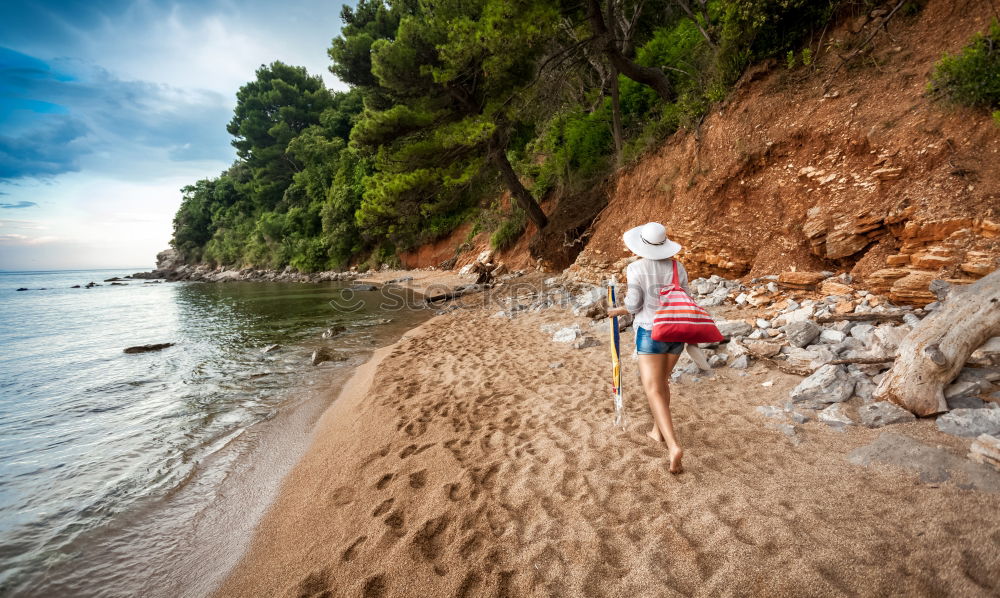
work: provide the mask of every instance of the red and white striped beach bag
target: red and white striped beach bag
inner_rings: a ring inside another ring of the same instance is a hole
[[[660,305],[655,315],[651,336],[653,340],[663,342],[681,342],[691,344],[715,342],[721,342],[725,340],[709,315],[704,309],[698,306],[679,284],[677,262],[673,259],[673,277],[671,285],[662,287],[660,291]]]

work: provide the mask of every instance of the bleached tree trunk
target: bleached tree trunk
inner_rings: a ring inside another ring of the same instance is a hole
[[[897,359],[874,393],[876,400],[887,400],[897,404],[922,417],[947,410],[943,388],[953,380],[973,352],[990,337],[1000,335],[1000,269],[972,284],[953,287],[940,307],[918,324],[900,345]]]

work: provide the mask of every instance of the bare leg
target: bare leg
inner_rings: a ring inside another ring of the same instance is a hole
[[[655,440],[663,439],[667,443],[670,453],[670,473],[679,473],[683,470],[681,462],[683,453],[674,430],[669,406],[670,398],[668,378],[679,357],[678,355],[666,355],[639,355],[639,370],[655,424],[656,435],[651,431],[648,435]]]

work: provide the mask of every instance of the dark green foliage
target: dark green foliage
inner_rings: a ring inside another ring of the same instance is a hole
[[[492,234],[490,238],[491,247],[496,250],[502,250],[514,245],[525,229],[527,223],[527,219],[524,211],[519,208],[514,207],[508,217],[502,220],[499,226]]]
[[[605,102],[599,110],[589,113],[577,108],[558,114],[549,121],[537,140],[528,146],[528,153],[544,157],[542,164],[526,168],[535,179],[534,194],[540,198],[553,188],[559,186],[571,192],[582,190],[592,182],[596,176],[604,173],[611,157],[612,143],[609,102]]]
[[[930,90],[954,102],[971,106],[990,108],[1000,107],[1000,22],[994,20],[986,34],[977,33],[958,54],[944,56],[935,66],[929,86]]]
[[[398,262],[394,253],[437,239],[470,219],[498,250],[514,245],[530,221],[543,222],[536,202],[557,189],[565,202],[597,185],[618,162],[629,162],[679,129],[696,126],[713,104],[722,100],[750,62],[777,55],[793,67],[812,64],[812,53],[801,42],[824,27],[837,3],[829,0],[710,0],[706,8],[697,0],[685,2],[696,14],[691,17],[678,0],[614,0],[618,18],[639,11],[629,40],[612,39],[625,64],[658,69],[667,76],[668,95],[622,75],[618,77],[622,153],[616,161],[608,45],[587,44],[592,34],[583,3],[540,0],[361,0],[340,10],[345,25],[329,47],[330,70],[352,89],[334,94],[302,68],[276,62],[258,69],[254,80],[241,87],[230,127],[239,159],[227,171],[184,188],[182,202],[174,220],[174,245],[188,262],[279,268],[289,265],[303,271]],[[945,58],[935,73],[934,87],[955,100],[996,107],[996,24],[988,36],[978,36],[961,55]],[[612,37],[622,35],[621,18],[608,19]],[[505,186],[510,193],[502,204],[498,199]]]

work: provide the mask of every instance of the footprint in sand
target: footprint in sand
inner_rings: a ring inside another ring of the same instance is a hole
[[[417,489],[421,488],[425,486],[427,477],[426,470],[421,470],[410,474],[409,479],[409,485],[413,488]]]
[[[360,545],[367,539],[367,536],[360,536],[353,541],[342,553],[341,557],[342,561],[349,562],[354,558]]]
[[[386,473],[375,483],[375,488],[379,490],[383,489],[390,483],[394,476],[394,473]]]
[[[388,588],[388,583],[384,576],[380,575],[375,575],[365,580],[362,587],[362,598],[380,598],[386,595]]]
[[[372,517],[378,517],[386,513],[390,509],[394,502],[394,498],[389,498],[382,502],[372,513]]]

